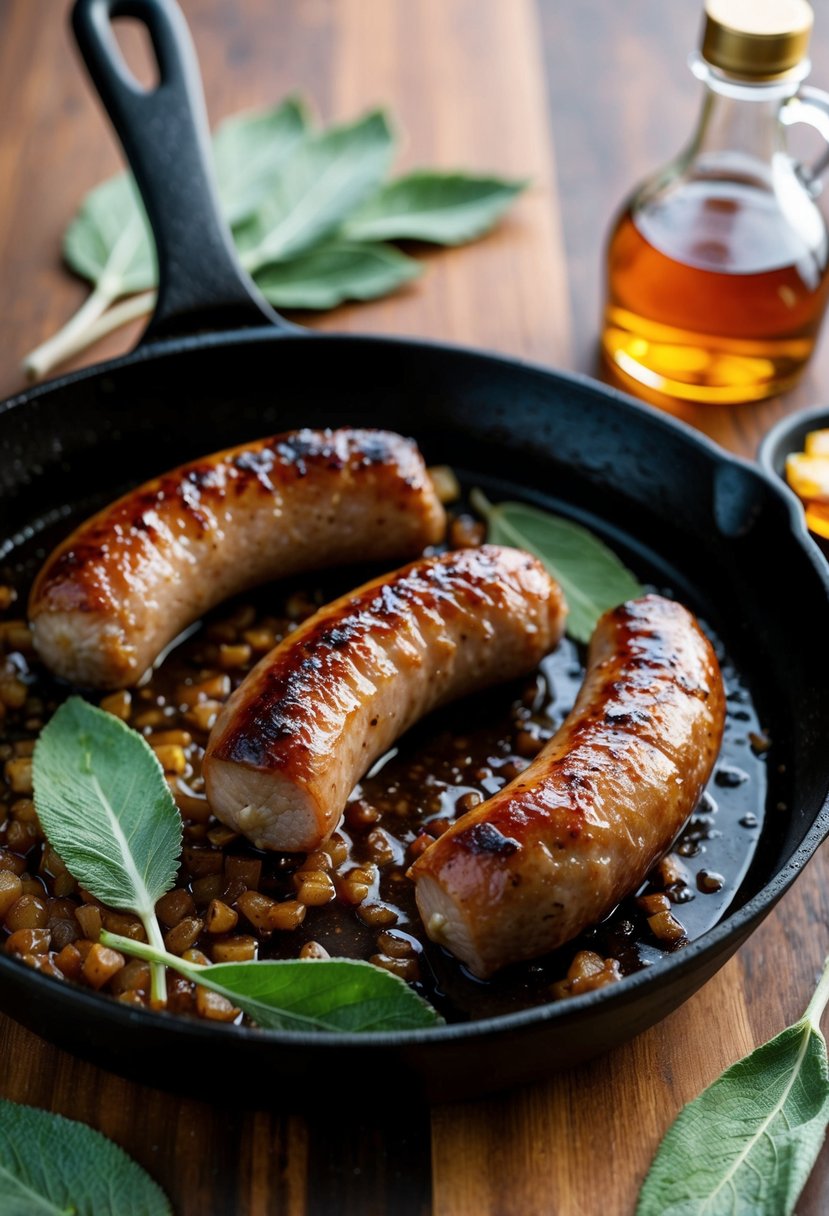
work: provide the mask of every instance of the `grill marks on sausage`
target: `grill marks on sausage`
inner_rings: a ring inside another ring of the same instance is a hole
[[[418,614],[428,614],[449,623],[460,614],[469,614],[497,601],[500,593],[497,564],[484,548],[474,552],[475,574],[469,572],[470,553],[447,554],[438,562],[417,565],[398,571],[379,587],[371,585],[348,601],[334,626],[325,614],[297,646],[283,647],[264,673],[258,695],[243,703],[215,753],[217,758],[260,768],[276,769],[295,765],[297,746],[312,753],[312,742],[304,743],[297,723],[312,724],[319,707],[323,713],[331,689],[341,686],[340,672],[344,663],[359,667],[367,650],[389,636],[415,628]],[[530,557],[527,568],[535,564]]]
[[[523,776],[462,817],[419,856],[410,869],[427,932],[436,912],[439,940],[484,978],[508,963],[546,953],[599,920],[643,879],[656,858],[665,851],[694,807],[712,769],[721,738],[725,713],[724,692],[715,654],[690,613],[676,603],[651,595],[619,607],[601,620],[591,643],[587,675],[573,711]],[[469,849],[470,834],[486,827],[518,845],[507,855]],[[554,899],[565,904],[561,916],[550,917]]]
[[[245,833],[258,847],[293,850],[314,848],[334,829],[356,783],[399,737],[426,714],[450,701],[529,672],[561,637],[566,611],[561,592],[539,561],[518,550],[490,545],[427,557],[373,581],[324,607],[266,655],[230,697],[212,728],[203,768],[209,802],[217,818]]]
[[[390,432],[344,429],[281,434],[198,459],[139,487],[81,525],[47,560],[32,589],[29,606],[35,649],[58,676],[92,687],[113,688],[136,682],[174,637],[218,602],[263,583],[306,571],[361,560],[397,562],[412,557],[442,539],[447,519],[414,441]]]
[[[288,436],[276,436],[218,456],[195,462],[152,481],[143,490],[129,494],[106,509],[84,529],[83,539],[55,557],[41,591],[58,585],[81,569],[108,557],[113,538],[122,546],[144,537],[155,540],[160,532],[160,509],[173,504],[180,521],[173,533],[201,535],[220,528],[221,507],[232,496],[238,499],[256,486],[270,496],[278,488],[284,490],[292,479],[304,478],[317,466],[333,471],[349,467],[353,474],[393,460],[392,444],[382,435],[357,431],[349,443],[343,443],[342,432],[326,431],[302,430]],[[414,478],[406,477],[403,484],[416,491]],[[88,608],[97,608],[100,597],[91,596]]]

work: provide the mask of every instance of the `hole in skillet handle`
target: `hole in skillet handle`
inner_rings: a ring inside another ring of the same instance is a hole
[[[121,142],[144,202],[155,242],[159,265],[159,302],[141,344],[205,332],[270,326],[288,333],[301,332],[271,309],[238,261],[229,229],[222,218],[213,168],[209,129],[198,63],[186,22],[176,0],[76,0],[71,17],[74,36],[91,78]],[[125,18],[142,24],[149,37],[157,66],[158,84],[149,92],[134,78],[121,53],[112,23]]]
[[[158,65],[147,29],[142,23],[128,18],[118,18],[113,23],[114,34],[122,57],[122,72],[130,74],[134,87],[145,93],[155,92],[160,82]]]
[[[829,406],[819,406],[807,409],[785,417],[773,426],[763,438],[758,448],[757,459],[762,468],[774,478],[782,482],[787,494],[798,504],[799,511],[803,512],[803,504],[788,484],[785,471],[787,455],[804,451],[806,437],[811,431],[829,428]],[[825,559],[829,562],[829,539],[810,531],[809,535]]]

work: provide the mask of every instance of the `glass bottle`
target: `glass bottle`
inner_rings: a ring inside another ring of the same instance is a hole
[[[814,14],[806,0],[706,0],[701,51],[691,56],[690,67],[704,87],[702,113],[692,140],[674,161],[640,185],[626,203],[610,234],[607,258],[607,299],[601,343],[605,360],[624,386],[654,401],[666,397],[706,403],[734,403],[761,399],[786,390],[797,380],[813,351],[829,293],[829,241],[826,224],[815,202],[829,150],[809,169],[793,160],[787,150],[787,127],[807,122],[829,140],[829,95],[801,85],[811,66],[806,56]]]

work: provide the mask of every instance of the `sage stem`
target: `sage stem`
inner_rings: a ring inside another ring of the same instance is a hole
[[[815,1030],[819,1030],[820,1021],[829,1000],[829,957],[827,957],[824,967],[813,996],[803,1016],[803,1020],[809,1022]]]
[[[471,492],[469,498],[471,506],[488,522],[493,511],[493,506],[479,488],[475,487]]]
[[[42,379],[53,368],[87,346],[86,335],[91,327],[113,302],[117,286],[105,277],[97,285],[80,308],[62,329],[27,355],[23,363],[23,371],[32,380]]]
[[[155,957],[150,956],[151,1000],[154,1007],[166,1007],[167,999],[166,972],[164,963],[157,960],[157,953],[165,954],[164,945],[157,919],[153,914],[144,921],[150,947],[154,953]],[[103,932],[100,941],[105,941]]]
[[[22,367],[31,380],[41,380],[59,365],[92,346],[107,335],[133,320],[149,315],[154,309],[157,292],[151,290],[131,296],[113,305],[113,297],[101,292],[100,284],[91,294],[83,306],[57,334],[26,356]]]
[[[183,971],[192,971],[200,965],[187,963],[166,951],[157,926],[154,935],[156,940],[145,943],[104,930],[100,934],[99,940],[101,944],[128,954],[135,957],[160,966],[167,963],[171,966],[181,967]]]
[[[129,322],[148,316],[153,312],[157,298],[157,291],[153,289],[129,297],[113,305],[90,327],[85,346],[90,346]]]

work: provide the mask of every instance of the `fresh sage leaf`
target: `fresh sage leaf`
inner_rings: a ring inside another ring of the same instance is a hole
[[[332,960],[293,960],[219,964],[191,970],[189,978],[226,997],[241,1008],[261,1026],[276,1029],[350,1032],[354,1033],[422,1028],[442,1022],[435,1009],[421,998],[400,978],[366,961]]]
[[[89,193],[65,233],[63,250],[66,260],[72,269],[95,285],[110,302],[122,295],[148,290],[157,284],[157,269],[155,252],[146,215],[132,175],[122,172],[104,182]]]
[[[457,245],[478,237],[490,230],[525,186],[525,182],[455,173],[444,173],[422,170],[409,174],[385,185],[346,220],[342,233],[348,240],[375,241],[410,239],[444,245]]]
[[[156,901],[173,886],[179,863],[182,835],[181,819],[157,757],[142,736],[115,717],[77,697],[70,697],[56,712],[35,744],[33,763],[34,797],[37,815],[47,837],[79,884],[108,906],[137,913],[142,919],[153,914]]]
[[[189,979],[227,998],[262,1026],[271,1029],[359,1033],[422,1028],[440,1024],[443,1020],[434,1008],[414,992],[402,979],[369,963],[346,959],[272,961],[268,960],[198,966],[157,948],[103,931],[101,941],[115,949],[154,962],[163,962]]]
[[[182,837],[182,823],[158,759],[143,737],[116,717],[73,696],[60,707],[44,729],[35,746],[33,761],[34,803],[43,831],[73,877],[103,904],[139,915],[150,941],[159,947],[163,940],[155,912],[155,902],[173,886],[178,868]],[[152,968],[151,997],[159,1005],[166,1002],[166,985],[163,967]]]
[[[375,110],[356,122],[336,127],[304,139],[285,160],[273,187],[254,216],[236,231],[236,241],[244,265],[252,272],[272,262],[287,259],[309,248],[335,230],[352,210],[379,187],[388,169],[394,149],[394,138],[384,113]]]
[[[418,171],[383,186],[395,143],[385,115],[378,110],[351,124],[315,133],[302,101],[291,96],[276,108],[231,117],[218,127],[213,141],[218,189],[223,211],[232,229],[241,260],[271,301],[280,307],[329,309],[347,299],[367,300],[393,290],[416,275],[414,263],[382,243],[387,240],[415,239],[451,246],[477,237],[491,227],[525,183],[467,174]],[[123,172],[90,191],[63,239],[66,264],[93,285],[89,297],[68,323],[24,358],[24,371],[35,380],[129,322],[148,317],[156,306],[157,268],[153,240],[132,176]]]
[[[397,977],[366,963],[335,959],[314,964],[303,961],[242,963],[199,967],[165,951],[154,904],[173,885],[178,868],[182,836],[181,821],[159,763],[146,741],[120,720],[74,696],[60,707],[43,731],[35,747],[33,763],[34,801],[43,831],[72,875],[103,904],[140,915],[147,931],[148,944],[104,932],[100,942],[152,963],[154,1001],[161,1004],[167,998],[163,980],[165,965],[230,999],[264,1027],[359,1031],[432,1025],[440,1020],[435,1010]]]
[[[391,246],[379,243],[359,243],[342,241],[313,248],[290,260],[270,263],[255,275],[256,282],[266,299],[277,307],[297,309],[330,309],[347,300],[367,300],[383,296],[417,277],[422,269],[418,262],[404,255]]]
[[[298,97],[289,97],[279,106],[262,111],[239,114],[227,119],[218,126],[213,137],[213,151],[219,192],[224,216],[233,228],[251,217],[274,188],[286,158],[310,129],[310,118],[305,104]]]
[[[640,1194],[635,1216],[789,1216],[793,1209],[823,1143],[829,1116],[829,1073],[825,1041],[817,1025],[807,1018],[786,1030],[725,1071],[714,1083],[684,1108],[663,1139]]]
[[[155,252],[146,215],[132,175],[124,171],[102,183],[87,195],[64,237],[64,255],[71,268],[100,288],[112,299],[153,288],[158,284]],[[250,219],[274,185],[283,163],[310,128],[307,111],[301,100],[291,97],[276,108],[231,117],[219,125],[214,136],[213,147],[219,192],[224,213],[231,226]]]
[[[502,502],[493,507],[479,491],[473,491],[471,502],[487,521],[489,542],[522,548],[538,557],[561,586],[568,605],[567,634],[578,642],[588,643],[601,615],[622,602],[643,595],[643,589],[634,577],[609,548],[588,530],[566,519],[519,502]]]
[[[171,1216],[172,1209],[164,1193],[142,1168],[119,1147],[103,1135],[81,1123],[46,1111],[0,1099],[0,1216]]]

